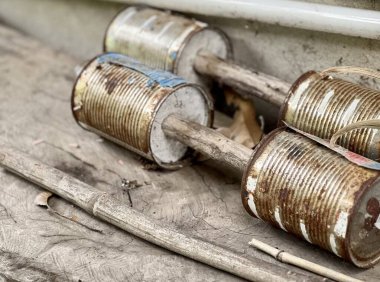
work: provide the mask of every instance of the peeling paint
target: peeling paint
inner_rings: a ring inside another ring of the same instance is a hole
[[[252,211],[257,218],[261,219],[261,218],[258,213],[256,209],[256,207],[253,196],[252,194],[249,194],[248,203],[249,206]]]
[[[330,234],[329,241],[331,250],[332,250],[334,254],[340,257],[341,257],[338,252],[336,243],[336,239],[334,234]]]
[[[342,118],[342,123],[346,125],[347,124],[349,123],[352,117],[356,112],[357,106],[358,108],[359,103],[361,100],[357,98],[358,99],[354,99],[344,113],[343,117]]]
[[[307,80],[303,82],[302,82],[296,90],[291,97],[291,98],[288,103],[288,108],[287,113],[292,113],[296,111],[299,103],[299,101],[304,92],[308,89],[311,82],[312,81]],[[293,118],[291,117],[285,119],[287,120],[291,120]]]
[[[333,89],[329,91],[328,91],[326,95],[323,99],[318,108],[317,113],[319,115],[323,115],[325,112],[330,102],[330,101],[334,94],[334,90]]]
[[[247,180],[247,191],[252,192],[250,193],[254,193],[256,188],[257,183],[257,179],[251,176],[249,176]]]
[[[335,235],[340,237],[344,239],[346,234],[348,222],[348,213],[346,212],[341,212],[335,225],[334,230]]]
[[[275,210],[275,218],[277,223],[279,224],[280,228],[287,232],[286,228],[283,225],[281,220],[279,206],[277,206]]]
[[[151,83],[150,81],[149,85],[153,85],[155,82],[163,87],[168,87],[173,88],[182,84],[185,84],[186,82],[184,79],[173,74],[172,73],[157,69],[152,69],[131,58],[127,56],[116,53],[108,53],[103,55],[102,55],[97,58],[97,62],[100,64],[106,63],[117,64],[123,66],[141,73],[145,75],[150,78]]]
[[[309,243],[313,243],[312,242],[310,239],[308,234],[303,220],[301,220],[300,223],[300,228],[303,236]]]

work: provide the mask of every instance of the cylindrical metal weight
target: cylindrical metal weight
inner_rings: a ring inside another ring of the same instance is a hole
[[[259,145],[254,152],[244,176],[242,186],[242,199],[245,208],[250,214],[298,236],[310,242],[328,250],[360,267],[369,267],[380,260],[380,220],[379,216],[380,186],[379,172],[367,169],[354,165],[341,156],[303,136],[288,130],[281,128],[269,134]]]
[[[376,119],[380,119],[380,92],[351,82],[314,72],[307,72],[294,83],[289,92],[288,97],[283,107],[280,115],[280,119],[299,129],[324,139],[330,139],[336,131],[349,124],[363,120]],[[374,160],[380,159],[380,130],[367,128],[352,131],[340,137],[337,143],[342,146],[352,151]]]
[[[195,72],[193,66],[197,53],[201,50],[207,50],[222,58],[229,58],[231,51],[231,46],[226,36],[218,30],[209,27],[207,24],[177,15],[173,15],[169,12],[143,7],[130,7],[120,13],[111,23],[106,33],[104,41],[104,50],[107,52],[116,52],[128,55],[153,68],[158,68],[172,72],[187,79],[188,81],[198,83],[207,83],[207,81]]]
[[[174,114],[180,117],[203,125],[210,126],[212,121],[213,105],[209,96],[198,86],[186,83],[183,79],[165,71],[151,69],[132,59],[119,54],[111,53],[96,57],[86,66],[78,77],[73,89],[72,100],[72,108],[74,116],[78,123],[85,128],[117,143],[151,160],[166,168],[178,168],[190,157],[189,148],[176,140],[167,138],[161,128],[161,124],[168,115]]]

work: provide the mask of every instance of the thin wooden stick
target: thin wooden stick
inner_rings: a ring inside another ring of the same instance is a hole
[[[290,254],[286,252],[273,247],[258,240],[252,239],[249,243],[249,245],[254,247],[270,255],[276,259],[282,262],[294,265],[301,268],[337,281],[342,282],[362,282],[362,281],[330,269],[317,264],[295,256]]]
[[[213,159],[223,162],[240,171],[244,171],[252,154],[252,150],[245,146],[231,140],[220,133],[214,130],[196,123],[184,120],[172,115],[165,119],[162,125],[162,129],[164,130],[165,134],[181,142]]]
[[[12,148],[0,145],[0,165],[10,171],[36,184],[76,205],[89,213],[134,235],[157,245],[190,258],[252,281],[283,281],[282,275],[288,271],[256,258],[245,258],[229,250],[201,240],[183,234],[175,230],[160,224],[139,212],[134,210],[107,193],[100,191],[68,175],[61,171],[37,161],[26,154]],[[288,278],[293,281],[307,281],[313,278],[299,273],[296,273]]]
[[[283,105],[291,85],[277,78],[255,71],[244,68],[232,63],[227,62],[208,51],[203,50],[199,53],[194,63],[194,67],[199,73],[210,76],[224,84],[230,86],[238,91],[243,96],[246,98],[258,97],[266,101],[279,107]]]

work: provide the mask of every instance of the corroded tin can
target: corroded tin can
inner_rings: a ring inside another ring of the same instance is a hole
[[[74,117],[81,126],[121,145],[147,158],[156,162],[163,167],[171,169],[180,167],[190,158],[189,148],[177,141],[166,137],[161,128],[161,124],[166,117],[172,114],[208,126],[212,125],[213,105],[209,96],[198,86],[186,83],[182,78],[161,70],[153,70],[130,58],[119,54],[110,53],[96,57],[83,69],[74,86],[72,96],[72,108]]]
[[[339,155],[303,136],[281,127],[269,134],[254,151],[243,179],[242,188],[242,198],[244,206],[248,213],[284,230],[294,234],[335,254],[352,262],[359,267],[369,267],[379,261],[380,255],[380,221],[379,217],[380,185],[379,172],[367,169],[354,165]]]
[[[204,23],[178,15],[174,15],[169,12],[143,7],[130,7],[118,14],[109,26],[104,39],[104,50],[107,52],[117,52],[130,56],[151,67],[166,70],[174,73],[187,79],[188,81],[198,83],[207,83],[207,81],[196,73],[193,68],[193,63],[199,50],[204,49],[212,52],[216,55],[222,58],[226,58],[230,56],[231,50],[230,43],[226,36],[220,31],[212,28]]]
[[[330,139],[336,131],[349,124],[359,121],[380,118],[380,92],[354,83],[315,72],[308,72],[303,75],[294,83],[289,92],[289,94],[280,114],[280,119],[301,130],[324,139]],[[338,144],[354,152],[371,159],[376,160],[380,158],[380,130],[367,128],[365,129],[360,129],[347,133],[338,139]]]

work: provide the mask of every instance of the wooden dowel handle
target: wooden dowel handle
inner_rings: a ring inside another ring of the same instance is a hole
[[[166,135],[171,137],[187,145],[197,151],[202,153],[211,158],[227,164],[232,167],[237,169],[242,172],[246,169],[248,162],[253,151],[250,149],[226,137],[220,133],[212,129],[193,122],[184,120],[172,115],[165,119],[162,125],[162,127]]]
[[[194,66],[195,70],[200,73],[211,77],[233,88],[240,93],[243,97],[248,98],[258,97],[280,108],[284,103],[291,85],[277,78],[258,72],[244,68],[232,63],[227,62],[208,51],[202,49],[199,53],[195,61]]]
[[[152,243],[182,255],[252,281],[282,281],[281,273],[286,273],[286,269],[274,265],[256,258],[246,258],[226,249],[204,241],[183,234],[175,230],[158,223],[141,213],[136,211],[107,193],[99,191],[95,188],[74,178],[59,170],[44,164],[17,150],[4,146],[0,146],[0,165],[29,181],[36,184],[76,205],[89,213],[126,231]],[[307,281],[310,277],[297,273],[288,278],[294,281]]]

